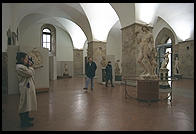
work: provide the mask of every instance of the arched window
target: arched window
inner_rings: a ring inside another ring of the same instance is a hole
[[[42,47],[44,48],[48,48],[51,53],[52,48],[51,50],[51,33],[50,29],[46,28],[44,28],[42,32]]]

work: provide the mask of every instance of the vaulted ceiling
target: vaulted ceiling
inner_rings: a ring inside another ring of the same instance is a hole
[[[130,25],[136,22],[148,24],[153,26],[156,22],[156,18],[160,17],[168,23],[177,35],[178,39],[183,41],[189,39],[194,39],[194,3],[10,3],[12,10],[12,20],[15,28],[19,27],[19,29],[24,30],[28,28],[28,26],[36,22],[43,22],[45,21],[50,22],[66,30],[70,35],[72,39],[75,48],[82,48],[82,46],[86,40],[90,41],[94,40],[101,41],[107,41],[107,37],[112,27],[119,29]],[[114,25],[118,23],[118,25]]]

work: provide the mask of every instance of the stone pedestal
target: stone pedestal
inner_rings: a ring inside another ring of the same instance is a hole
[[[159,97],[159,80],[137,80],[137,99],[143,101],[158,101]]]
[[[170,86],[168,82],[168,71],[170,71],[166,68],[162,69],[161,67],[160,70],[159,74],[160,80],[159,84],[160,88],[167,89],[165,88],[170,88]]]

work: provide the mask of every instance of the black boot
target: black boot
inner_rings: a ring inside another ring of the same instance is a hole
[[[33,121],[35,119],[33,117],[29,117],[29,112],[25,112],[26,119],[29,121]]]
[[[105,87],[109,87],[107,86],[108,82],[107,79],[106,82]]]
[[[33,123],[29,122],[26,117],[26,113],[20,113],[20,117],[21,125],[22,128],[28,127],[32,127],[33,125]]]

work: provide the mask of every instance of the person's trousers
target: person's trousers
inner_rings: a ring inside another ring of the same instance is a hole
[[[112,86],[113,84],[113,83],[112,79],[107,79],[106,80],[106,87],[107,85],[109,80],[110,80]]]
[[[91,89],[95,88],[94,87],[94,81],[93,83],[94,79],[95,78],[92,78],[86,77],[85,86],[85,88],[88,88],[89,83],[91,80]]]

